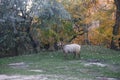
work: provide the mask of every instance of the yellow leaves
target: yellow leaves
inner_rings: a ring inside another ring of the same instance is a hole
[[[34,17],[32,23],[37,23],[41,21],[36,17]]]
[[[80,16],[76,14],[74,14],[73,17],[75,18],[79,18]]]
[[[96,25],[94,25],[95,29],[94,27],[93,29],[89,31],[88,36],[88,38],[92,44],[98,45],[102,44],[106,46],[106,45],[109,46],[106,44],[110,44],[112,36],[112,32],[113,26],[115,23],[114,18],[115,20],[114,15],[114,9],[112,6],[111,9],[101,9],[100,6],[103,6],[99,4],[99,1],[101,0],[64,0],[60,1],[60,0],[58,1],[61,2],[69,12],[70,14],[71,12],[72,18],[76,19],[80,18],[81,19],[76,22],[74,22],[80,25],[82,26],[79,26],[79,29],[74,29],[73,33],[70,27],[72,23],[70,25],[66,22],[63,23],[62,28],[56,30],[59,32],[56,34],[55,29],[51,29],[48,31],[40,31],[41,40],[42,41],[45,43],[53,42],[54,41],[54,37],[52,36],[58,36],[59,34],[59,38],[64,38],[66,42],[70,40],[68,39],[72,38],[70,37],[76,34],[81,34],[85,32],[80,29],[82,27],[84,27],[83,24],[95,24],[92,22],[96,21],[100,21],[98,22],[98,26]],[[71,42],[74,43],[78,43],[83,44],[85,39],[85,36],[83,35],[79,35]],[[34,22],[37,22],[37,19],[35,18]],[[116,40],[118,38],[117,36]],[[97,26],[97,30],[96,28]]]
[[[112,37],[112,28],[108,28],[105,32],[107,38],[108,35],[108,37]]]
[[[105,30],[104,28],[102,33],[101,31],[100,33],[100,29],[93,29],[90,31],[89,32],[89,39],[92,44],[97,45],[103,45],[107,47],[109,47],[111,42],[112,36],[112,27]]]
[[[87,24],[91,23],[91,19],[89,18],[90,19],[86,18],[85,18],[83,22],[86,24]]]
[[[114,34],[113,39],[115,43],[115,45],[119,47],[119,43],[120,43],[119,41],[120,37],[120,33],[119,35],[115,35]]]
[[[84,36],[77,36],[71,43],[84,44]]]

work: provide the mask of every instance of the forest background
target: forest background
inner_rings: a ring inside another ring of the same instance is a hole
[[[0,57],[7,56],[17,56],[17,55],[30,53],[34,51],[37,53],[37,52],[45,50],[49,50],[51,51],[58,50],[57,43],[61,41],[65,43],[77,43],[83,45],[93,45],[102,46],[113,49],[118,50],[120,49],[120,23],[119,16],[120,18],[119,12],[120,14],[119,7],[120,1],[118,0],[49,0],[51,1],[45,0],[23,0],[19,1],[13,0],[0,0],[0,52]]]

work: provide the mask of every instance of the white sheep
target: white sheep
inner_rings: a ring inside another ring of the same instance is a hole
[[[72,53],[74,55],[73,58],[77,57],[77,54],[80,59],[80,54],[81,46],[77,44],[66,44],[68,45],[64,45],[63,48],[64,56],[66,57],[68,53]]]

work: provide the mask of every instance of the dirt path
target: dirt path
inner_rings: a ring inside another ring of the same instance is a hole
[[[92,79],[88,78],[90,79],[86,78],[79,78],[79,79],[76,77],[72,77],[61,75],[49,75],[42,74],[38,75],[27,75],[29,76],[25,75],[0,75],[0,80],[92,80],[94,79]],[[119,79],[112,78],[102,77],[98,77],[94,80],[118,80]]]
[[[83,78],[79,79],[75,77],[70,77],[62,75],[48,75],[43,74],[39,75],[27,75],[29,76],[25,75],[0,75],[0,80],[92,80],[94,79]]]
[[[47,74],[33,75],[11,75],[1,74],[0,76],[0,80],[92,80],[94,79],[88,78],[81,78],[69,76],[63,75],[49,74],[51,75]],[[113,67],[113,65],[109,65],[104,63],[92,61],[88,62],[90,61],[82,61],[78,61],[79,64],[79,62],[81,62],[82,65],[89,67],[90,65],[90,67],[95,65],[101,67],[106,67],[112,70],[116,70],[116,67]],[[28,69],[29,66],[30,65],[24,62],[17,62],[19,63],[14,63],[8,64],[11,68],[22,69]],[[118,79],[113,78],[101,77],[96,77],[94,80],[120,80]],[[36,72],[43,72],[43,70],[31,69],[33,70],[29,70],[29,71]],[[70,63],[77,63],[73,61],[70,61]],[[95,73],[91,73],[94,75],[95,75]]]

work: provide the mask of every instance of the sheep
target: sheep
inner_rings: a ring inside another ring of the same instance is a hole
[[[65,59],[68,53],[69,54],[70,53],[74,55],[73,58],[77,57],[77,55],[80,59],[80,55],[81,45],[76,44],[72,43],[74,44],[66,44],[66,45],[62,42],[58,42],[57,45],[59,48],[60,50],[61,48],[64,54]]]
[[[72,53],[74,55],[73,58],[77,57],[77,54],[80,59],[80,54],[81,46],[77,44],[68,44],[63,46],[64,57],[68,56],[67,55],[67,54]]]

